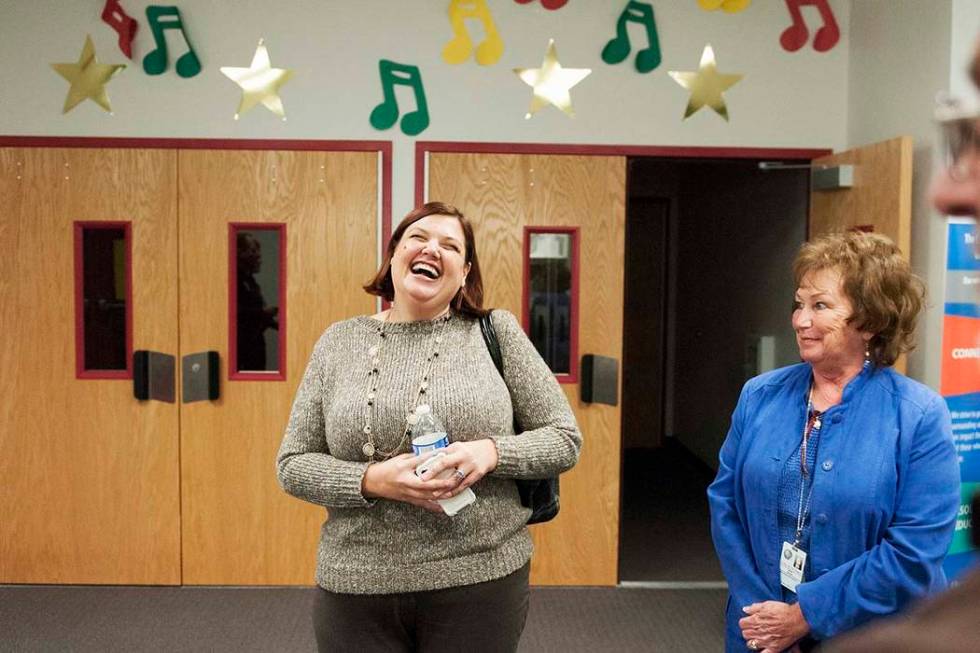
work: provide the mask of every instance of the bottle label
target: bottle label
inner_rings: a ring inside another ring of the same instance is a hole
[[[418,436],[412,439],[412,448],[416,456],[420,455],[423,453],[447,447],[449,443],[447,433],[443,432],[434,432]]]

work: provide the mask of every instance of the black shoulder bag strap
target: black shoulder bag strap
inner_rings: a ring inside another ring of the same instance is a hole
[[[558,513],[560,508],[559,495],[559,481],[558,476],[542,479],[515,479],[522,504],[532,511],[527,523],[531,524],[544,522],[552,520]],[[480,318],[480,328],[490,355],[502,379],[506,380],[503,373],[503,361],[500,347],[490,314]],[[522,430],[514,416],[514,431],[519,434]]]
[[[490,355],[500,375],[503,379],[503,363],[502,356],[499,344],[490,314],[480,318],[480,327]]]

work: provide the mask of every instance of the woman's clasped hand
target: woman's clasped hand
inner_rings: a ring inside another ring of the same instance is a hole
[[[748,615],[739,620],[739,626],[750,649],[770,653],[780,653],[789,648],[808,633],[809,629],[798,604],[789,604],[777,601],[767,601],[743,607],[743,612]]]
[[[437,452],[427,452],[418,456],[406,453],[372,465],[365,472],[362,485],[364,496],[370,498],[382,498],[410,503],[436,513],[442,513],[444,509],[435,501],[457,495],[464,489],[473,485],[496,467],[497,459],[496,448],[491,440],[480,440],[471,442],[456,442]],[[415,471],[426,461],[431,461],[423,474],[419,475]],[[445,477],[444,471],[454,470],[452,475]]]

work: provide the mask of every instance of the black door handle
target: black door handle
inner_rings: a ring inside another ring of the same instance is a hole
[[[175,403],[175,357],[164,353],[146,350],[135,350],[133,354],[133,387],[134,397],[141,401],[152,400]]]
[[[205,351],[187,355],[182,358],[182,403],[188,403],[207,400],[212,402],[220,397],[220,363],[218,351]]]
[[[618,359],[592,354],[584,354],[581,360],[580,398],[583,403],[602,403],[614,406],[618,404]]]

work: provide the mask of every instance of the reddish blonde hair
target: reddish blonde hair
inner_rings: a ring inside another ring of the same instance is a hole
[[[913,351],[916,322],[924,303],[925,289],[923,282],[914,274],[898,248],[889,238],[879,234],[852,231],[825,235],[804,244],[799,251],[793,265],[794,280],[798,288],[806,275],[828,268],[840,274],[843,291],[854,306],[848,322],[859,330],[874,334],[869,343],[870,359],[877,366],[892,366],[900,354]]]

